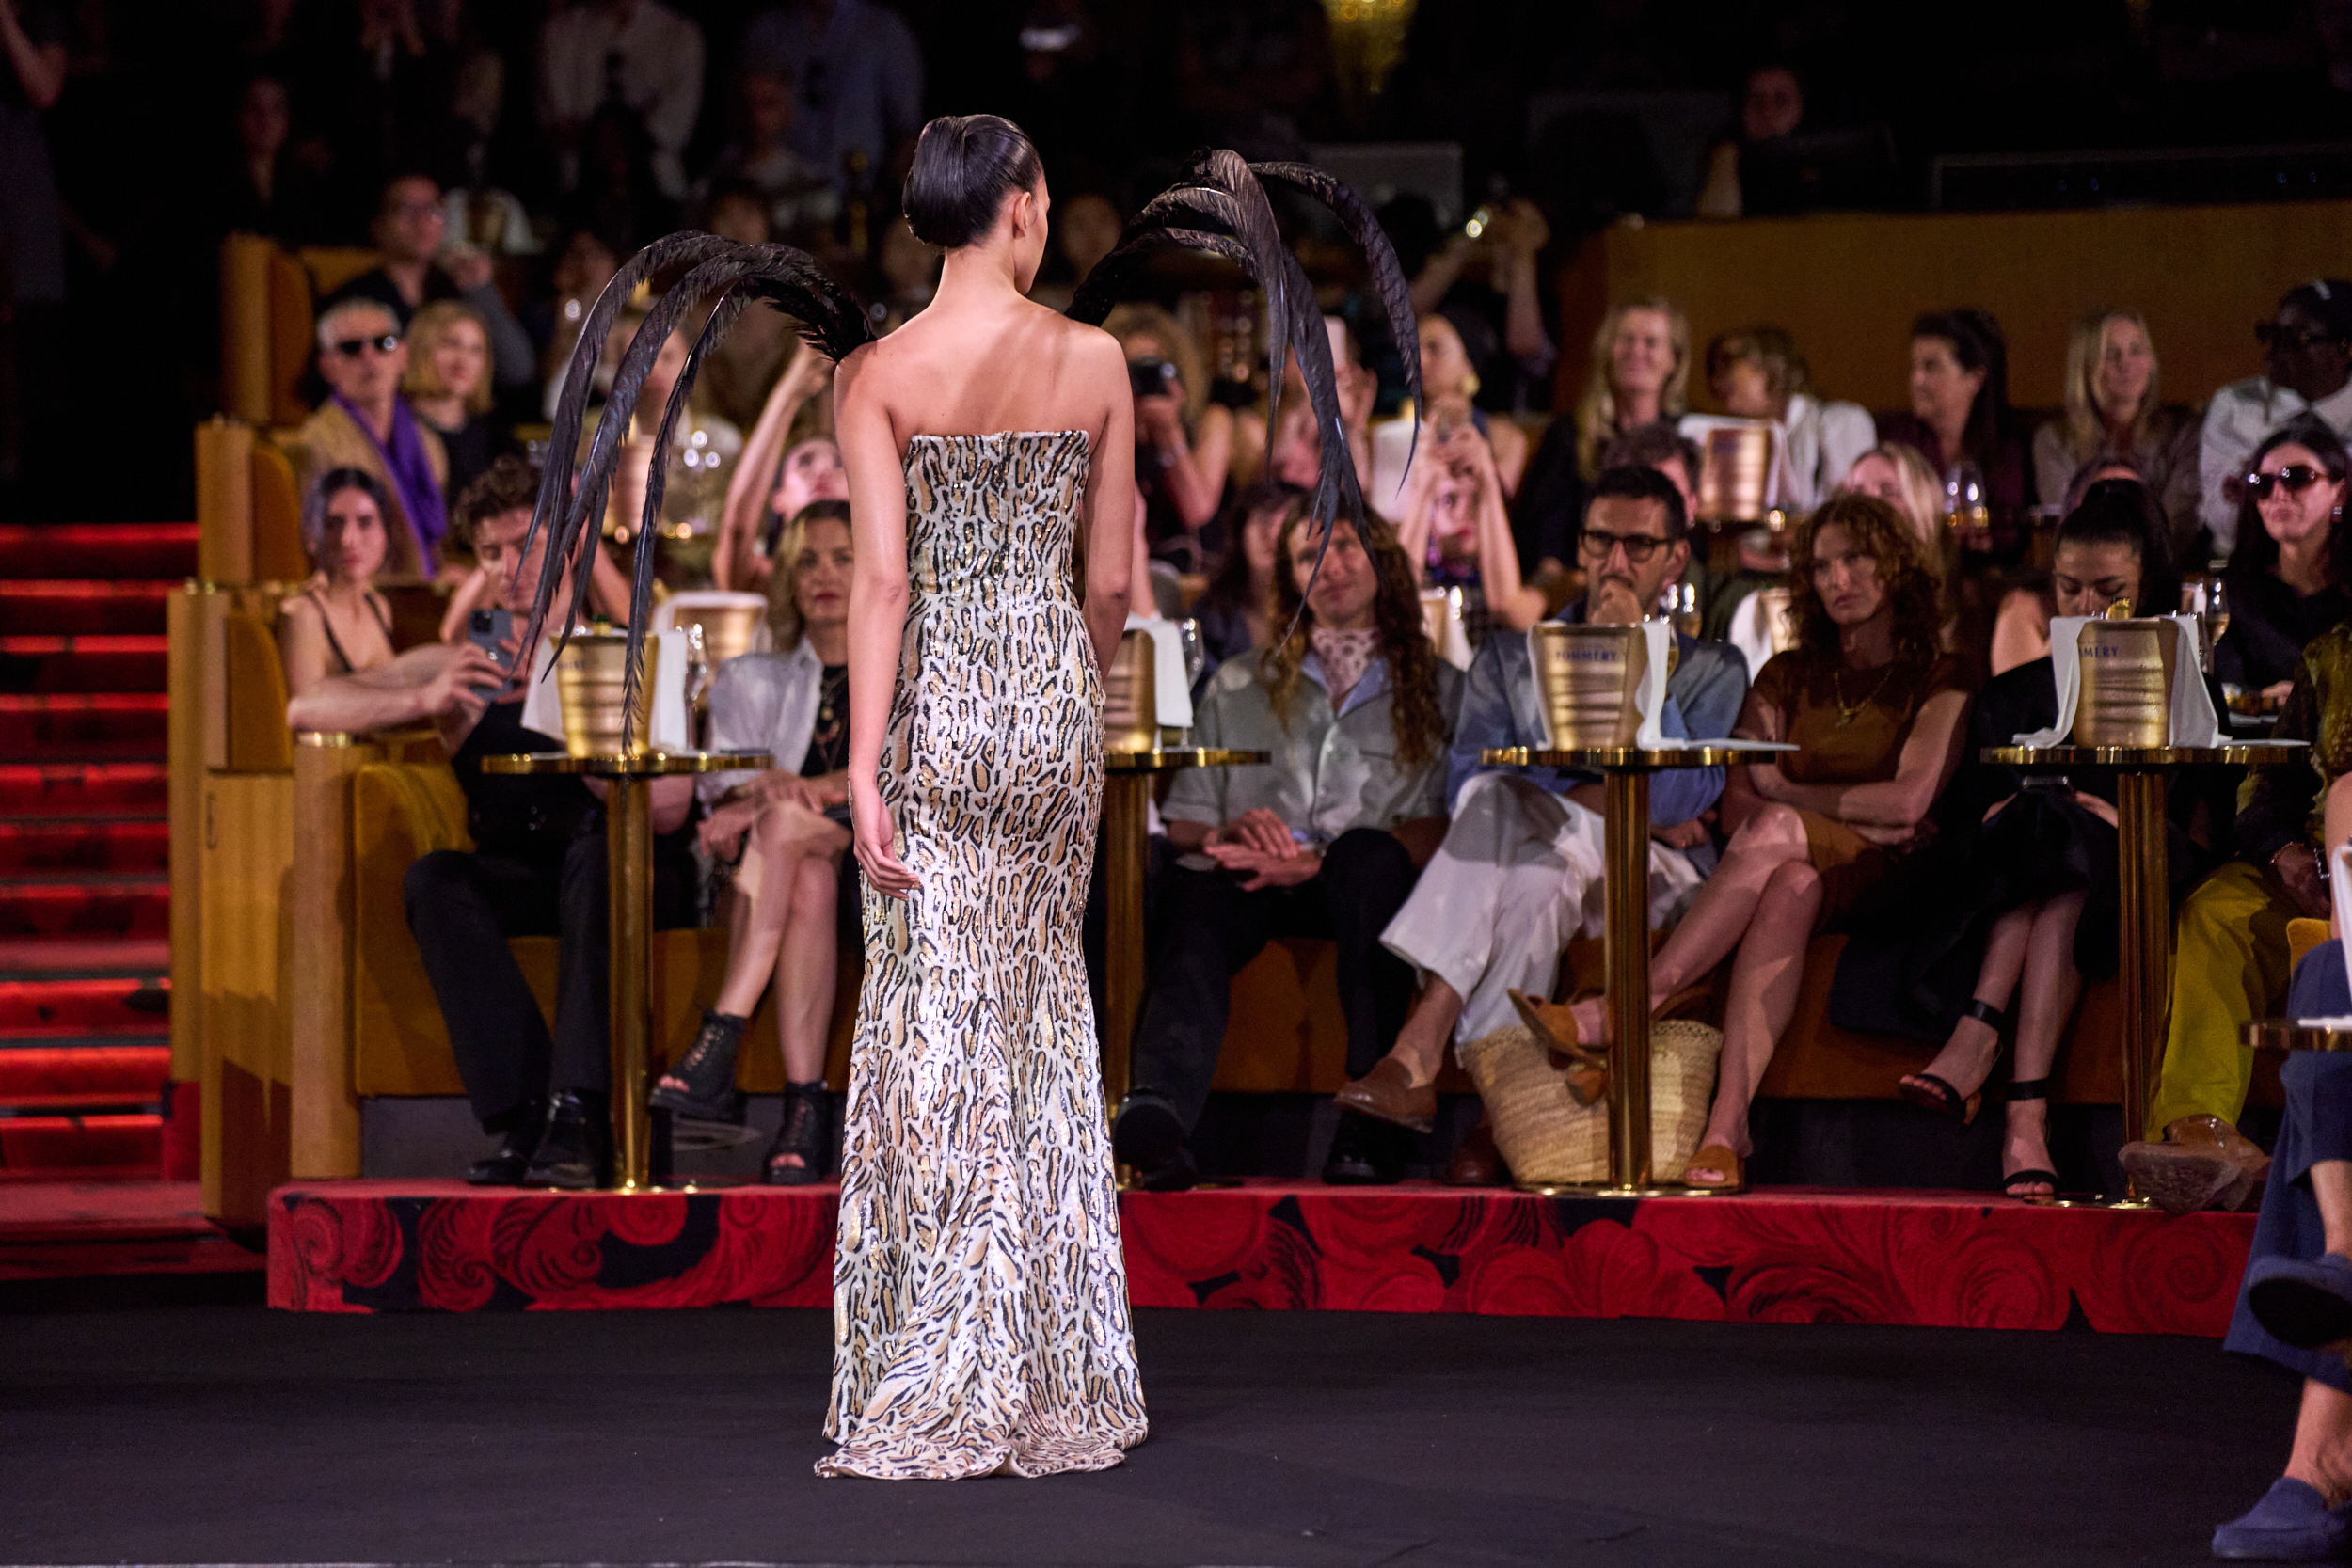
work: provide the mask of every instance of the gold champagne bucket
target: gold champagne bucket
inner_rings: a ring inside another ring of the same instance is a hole
[[[682,630],[694,626],[702,626],[707,661],[712,669],[753,649],[769,606],[765,595],[714,591],[696,591],[672,596],[657,614],[658,630],[665,617],[669,628]]]
[[[1118,645],[1106,680],[1105,749],[1116,753],[1157,751],[1160,739],[1155,678],[1155,643],[1150,632],[1133,628],[1124,633]]]
[[[573,636],[556,657],[556,677],[567,752],[576,757],[630,755],[646,752],[660,648],[658,641],[646,641],[635,715],[624,742],[623,722],[628,638],[617,633]]]
[[[1647,674],[1648,646],[1641,626],[1575,626],[1546,621],[1534,628],[1535,682],[1549,720],[1554,749],[1624,746],[1633,743],[1641,721],[1636,700]]]
[[[2073,734],[2074,743],[2086,746],[2160,747],[2169,744],[2170,696],[2179,653],[2179,626],[2169,619],[2103,619],[2084,625],[2078,636],[2079,694]]]
[[[1765,423],[1712,427],[1705,435],[1695,509],[1700,520],[1711,522],[1755,521],[1765,517],[1770,479],[1776,455],[1773,429]]]

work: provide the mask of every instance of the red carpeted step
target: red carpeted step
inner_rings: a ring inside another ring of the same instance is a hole
[[[0,877],[34,872],[142,873],[168,870],[169,833],[167,822],[153,818],[58,818],[0,819]]]
[[[52,939],[134,937],[168,940],[168,878],[126,875],[45,878],[0,878],[0,937]]]
[[[166,747],[168,698],[165,693],[111,693],[0,696],[0,755],[23,757],[41,754],[118,757],[160,755]]]
[[[0,670],[8,673],[12,689],[41,693],[72,692],[153,692],[167,689],[167,639],[160,635],[86,635],[82,636],[0,636]]]
[[[195,523],[151,523],[147,524],[41,524],[0,526],[0,578],[20,579],[130,578],[185,578],[197,572],[199,529]]]
[[[176,585],[166,580],[24,580],[0,582],[0,629],[8,635],[160,634],[165,630],[165,601]]]
[[[167,809],[167,768],[162,762],[109,762],[34,765],[0,765],[0,815],[15,816],[52,815],[79,816],[116,813],[160,814]]]
[[[21,1046],[0,1050],[0,1110],[155,1110],[162,1101],[169,1069],[168,1044],[128,1045]]]
[[[170,967],[169,937],[87,935],[42,936],[0,934],[0,972],[14,976],[62,975],[134,970],[162,973]]]
[[[151,1112],[83,1116],[31,1116],[0,1117],[0,1178],[24,1179],[68,1171],[161,1171],[162,1117]]]
[[[169,980],[158,975],[98,975],[68,974],[57,977],[17,977],[0,980],[0,1043],[14,1039],[42,1038],[105,1039],[110,1037],[144,1037],[165,1032],[168,1027]]]

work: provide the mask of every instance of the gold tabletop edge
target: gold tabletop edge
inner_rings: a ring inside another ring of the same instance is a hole
[[[1253,766],[1270,763],[1272,754],[1269,751],[1228,748],[1189,747],[1137,751],[1109,751],[1104,754],[1107,769],[1117,772],[1147,772],[1200,767]]]
[[[2269,1053],[2284,1053],[2296,1051],[2352,1051],[2352,1031],[2308,1025],[2290,1020],[2262,1020],[2241,1025],[2241,1041],[2253,1050]]]
[[[2309,753],[2305,742],[2251,743],[2233,742],[2211,747],[2092,747],[2072,745],[2042,748],[2014,745],[1981,748],[1979,760],[1989,764],[2017,766],[2132,766],[2152,767],[2236,764],[2257,766],[2300,760]]]
[[[1619,768],[1655,769],[1722,766],[1777,757],[1785,753],[1756,749],[1706,746],[1650,749],[1629,747],[1548,749],[1528,747],[1490,748],[1480,752],[1481,764],[1487,766],[1592,768]]]
[[[480,760],[483,772],[498,775],[568,774],[624,777],[657,777],[771,768],[773,765],[771,753],[755,752],[653,752],[628,756],[576,756],[566,752],[547,752],[487,754]]]

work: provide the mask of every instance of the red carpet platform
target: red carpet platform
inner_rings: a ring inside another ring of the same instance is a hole
[[[1650,1200],[1563,1199],[1417,1185],[1370,1192],[1307,1183],[1258,1182],[1179,1195],[1125,1194],[1121,1207],[1133,1301],[1139,1307],[1371,1310],[2161,1333],[2218,1337],[2225,1329],[2252,1232],[2252,1216],[2042,1208],[1972,1195],[1773,1189],[1741,1197]],[[269,1302],[279,1308],[340,1312],[753,1306],[821,1307],[830,1304],[835,1192],[748,1187],[634,1198],[471,1189],[458,1182],[356,1181],[288,1185],[273,1195],[268,1230]]]

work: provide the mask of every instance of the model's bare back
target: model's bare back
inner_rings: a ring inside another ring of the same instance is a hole
[[[914,436],[1083,430],[1100,451],[1117,401],[1127,397],[1123,356],[1115,341],[1098,328],[1075,323],[1032,302],[1016,297],[985,309],[930,308],[914,317],[895,333],[853,355],[852,377],[887,415],[900,453]]]

